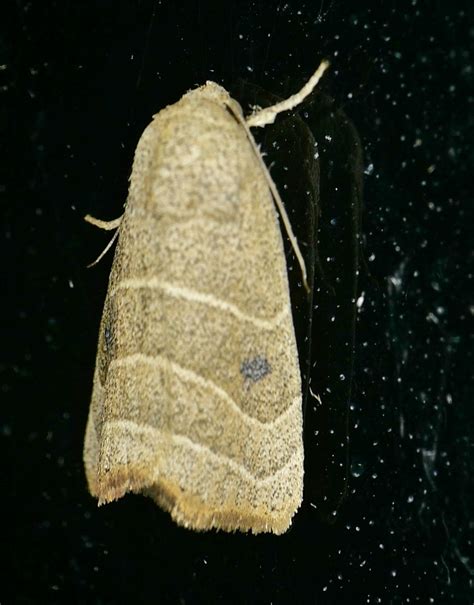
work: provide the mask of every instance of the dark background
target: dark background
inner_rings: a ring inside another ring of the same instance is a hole
[[[439,603],[472,604],[474,591],[473,401],[468,289],[472,281],[471,251],[473,138],[472,97],[472,10],[469,2],[380,1],[373,10],[354,2],[196,1],[22,1],[2,3],[0,10],[0,131],[2,138],[0,173],[2,286],[1,341],[2,551],[1,603]],[[97,334],[112,253],[91,271],[84,268],[102,249],[109,237],[81,220],[86,212],[107,220],[121,215],[135,144],[153,114],[208,78],[230,87],[240,78],[283,96],[297,89],[325,56],[333,63],[324,86],[356,126],[364,148],[363,256],[368,267],[361,270],[349,437],[351,468],[348,496],[334,523],[325,523],[307,497],[289,532],[282,537],[192,533],[178,527],[148,499],[136,495],[99,509],[87,492],[82,464],[82,443],[90,396]]]

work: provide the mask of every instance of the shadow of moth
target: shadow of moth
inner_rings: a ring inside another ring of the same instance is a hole
[[[328,65],[324,61],[302,90],[282,103],[256,111],[246,120],[238,103],[220,86],[212,82],[186,93],[178,102],[161,110],[142,134],[135,153],[127,203],[122,218],[108,223],[87,217],[89,221],[105,229],[117,228],[118,239],[100,329],[92,396],[84,446],[84,459],[89,491],[102,505],[131,492],[148,494],[181,525],[193,529],[284,533],[301,503],[303,490],[303,463],[301,381],[290,301],[286,263],[275,202],[306,279],[303,261],[280,198],[249,128],[272,123],[278,113],[295,107],[310,93]]]

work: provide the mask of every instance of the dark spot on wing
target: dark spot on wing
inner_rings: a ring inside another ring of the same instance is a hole
[[[253,381],[251,382],[256,382],[262,379],[271,372],[271,367],[266,358],[262,356],[258,355],[256,357],[244,360],[241,365],[240,371],[244,378]]]
[[[104,308],[104,313],[102,333],[99,340],[98,363],[99,376],[101,384],[104,385],[106,380],[109,365],[116,355],[116,350],[117,346],[115,330],[116,318],[116,312],[115,307],[112,301],[106,301]]]
[[[106,352],[111,352],[114,343],[114,339],[111,325],[110,324],[106,324],[104,331],[104,335],[105,347]]]

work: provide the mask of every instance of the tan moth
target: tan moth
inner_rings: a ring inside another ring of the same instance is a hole
[[[121,219],[107,223],[88,217],[89,221],[105,229],[117,228],[118,239],[101,323],[91,405],[85,437],[84,459],[89,491],[102,505],[131,492],[148,494],[181,525],[198,530],[217,530],[285,533],[303,498],[303,464],[301,379],[290,302],[286,263],[275,202],[305,276],[304,263],[280,198],[248,127],[269,125],[278,113],[295,107],[310,93],[329,64],[324,61],[302,90],[282,103],[257,111],[245,120],[241,108],[222,87],[212,82],[186,93],[178,102],[160,111],[142,134],[135,153],[127,203]]]

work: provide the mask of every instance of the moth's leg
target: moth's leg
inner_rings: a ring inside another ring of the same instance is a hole
[[[115,241],[118,236],[119,232],[118,228],[120,225],[123,217],[123,213],[120,217],[111,221],[104,221],[95,218],[90,215],[86,215],[84,218],[85,221],[101,229],[106,230],[110,230],[117,229],[115,233],[110,241],[105,248],[97,258],[91,263],[87,267],[89,268],[97,264],[109,250]]]
[[[118,228],[120,224],[123,217],[123,214],[116,219],[109,221],[104,221],[91,216],[91,215],[87,214],[84,218],[85,221],[101,229],[106,230],[112,230]]]

